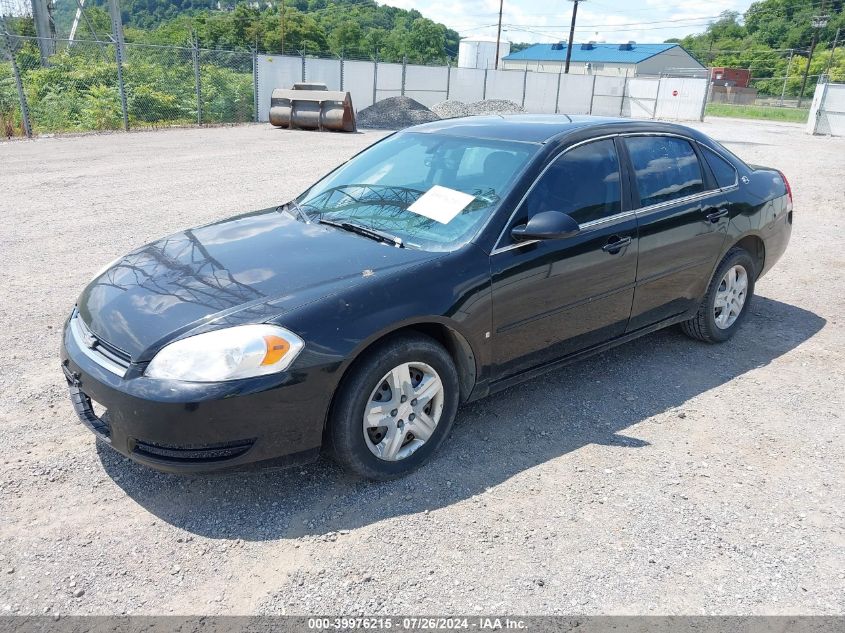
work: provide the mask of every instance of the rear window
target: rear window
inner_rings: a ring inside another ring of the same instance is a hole
[[[680,138],[665,136],[626,137],[625,141],[636,175],[636,182],[642,206],[650,206],[702,192],[705,188],[700,164],[694,150],[688,141]]]
[[[737,172],[733,165],[713,151],[705,146],[699,145],[705,159],[713,173],[719,187],[722,188],[733,187],[737,182]]]

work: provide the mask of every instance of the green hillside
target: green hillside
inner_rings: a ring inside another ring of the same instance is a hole
[[[326,52],[349,57],[371,57],[377,50],[382,59],[397,61],[406,55],[410,62],[424,63],[441,62],[456,56],[459,37],[457,32],[426,18],[418,11],[379,5],[371,0],[285,0],[284,13],[280,2],[228,3],[215,0],[122,0],[121,5],[127,41],[163,44],[184,44],[192,30],[196,32],[202,47],[213,48],[241,49],[255,47],[267,52],[294,51]],[[104,36],[111,30],[104,0],[94,0],[86,10],[96,30]],[[60,0],[54,13],[59,30],[68,32],[75,12],[76,2]],[[80,23],[80,38],[91,36],[86,23]]]
[[[818,44],[810,67],[807,93],[811,93],[817,77],[825,72],[830,61],[830,77],[832,81],[845,81],[845,0],[833,0],[809,2],[805,0],[766,0],[754,2],[744,14],[730,11],[724,12],[719,19],[711,23],[703,33],[669,41],[678,42],[705,66],[724,66],[750,69],[754,80],[753,84],[762,94],[780,94],[788,68],[787,95],[796,96],[800,89],[802,73],[806,70],[810,47],[813,39],[813,17],[822,14],[830,16],[826,26],[818,30]],[[831,50],[837,29],[841,29],[839,46],[832,61]],[[790,65],[790,51],[794,54]]]

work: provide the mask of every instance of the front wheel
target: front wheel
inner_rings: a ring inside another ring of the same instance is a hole
[[[334,458],[352,472],[373,480],[387,480],[402,476],[421,466],[437,449],[449,433],[458,408],[459,390],[457,373],[449,353],[434,340],[420,334],[391,339],[375,348],[353,366],[351,373],[343,382],[332,409],[329,431]]]
[[[717,268],[706,294],[695,317],[681,324],[682,330],[690,337],[710,343],[724,342],[732,337],[746,316],[754,290],[755,276],[754,262],[748,252],[741,248],[735,248],[730,250]]]

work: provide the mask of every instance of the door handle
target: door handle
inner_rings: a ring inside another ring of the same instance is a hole
[[[729,214],[729,210],[726,208],[721,208],[716,211],[709,213],[706,217],[707,220],[712,223],[716,223],[722,218]]]
[[[612,236],[602,248],[603,251],[614,255],[632,243],[632,238],[629,236],[622,237]]]

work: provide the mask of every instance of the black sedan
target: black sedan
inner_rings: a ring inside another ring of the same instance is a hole
[[[776,170],[748,165],[707,136],[679,125],[586,117],[524,116],[455,119],[421,125],[389,136],[349,160],[289,203],[174,234],[123,256],[98,273],[82,293],[65,326],[61,361],[77,414],[102,441],[136,461],[167,472],[193,472],[240,467],[257,462],[288,464],[312,459],[324,448],[351,471],[374,480],[402,476],[425,462],[448,437],[458,406],[588,355],[676,323],[693,338],[714,343],[729,340],[745,319],[756,281],[774,265],[787,247],[792,225],[792,195],[786,179]]]

